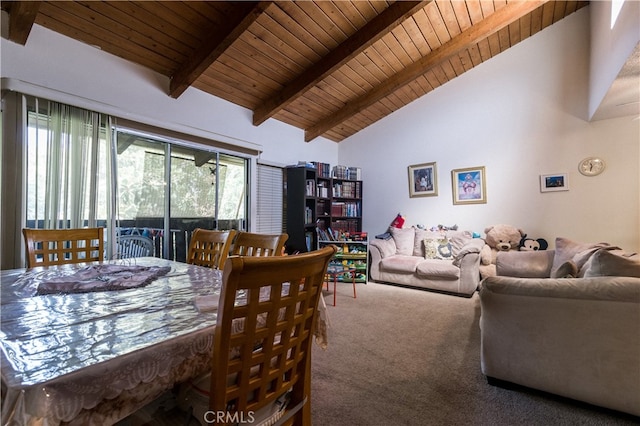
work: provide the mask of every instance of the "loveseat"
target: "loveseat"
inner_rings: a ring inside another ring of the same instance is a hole
[[[531,252],[499,252],[496,266],[497,276],[486,278],[481,282],[479,292],[481,307],[481,368],[491,384],[506,385],[516,384],[630,414],[640,417],[640,264],[637,256],[627,257],[614,247],[606,245],[585,245],[560,238],[555,250]]]
[[[370,279],[374,281],[398,284],[435,290],[466,296],[472,295],[477,289],[480,278],[479,271],[480,251],[484,245],[484,240],[472,237],[472,232],[452,230],[434,232],[412,227],[413,228],[391,228],[389,239],[375,239],[370,242]]]

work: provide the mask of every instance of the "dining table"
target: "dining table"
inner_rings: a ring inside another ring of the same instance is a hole
[[[2,426],[111,425],[125,418],[167,392],[210,372],[218,304],[223,283],[222,272],[215,269],[152,257],[143,257],[113,261],[0,271],[0,356],[2,404],[1,415]],[[314,331],[315,343],[326,350],[328,321],[325,300],[320,297]],[[246,295],[236,295],[236,303],[246,303]],[[269,298],[268,291],[260,297]]]
[[[81,264],[0,271],[0,355],[2,379],[2,425],[102,425],[113,424],[146,405],[176,385],[205,373],[210,369],[217,305],[222,283],[222,272],[214,269],[151,257],[147,257],[92,264]]]

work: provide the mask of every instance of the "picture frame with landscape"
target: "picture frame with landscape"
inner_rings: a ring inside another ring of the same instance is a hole
[[[486,191],[486,175],[484,166],[456,169],[452,170],[452,180],[453,204],[481,204],[487,202]]]
[[[548,192],[567,191],[569,190],[568,181],[568,177],[566,173],[556,173],[552,174],[546,174],[540,175],[540,192]]]
[[[408,166],[409,193],[410,197],[437,196],[438,194],[437,179],[437,170],[435,162],[431,162]]]

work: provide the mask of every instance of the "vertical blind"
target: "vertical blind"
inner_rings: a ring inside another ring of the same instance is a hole
[[[271,234],[281,233],[283,229],[283,168],[262,164],[257,164],[257,221],[256,232]]]

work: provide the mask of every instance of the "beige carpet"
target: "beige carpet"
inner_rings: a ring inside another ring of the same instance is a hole
[[[477,294],[470,299],[426,291],[381,284],[358,284],[358,298],[353,300],[352,285],[338,284],[337,307],[332,306],[334,296],[329,291],[324,293],[331,325],[329,332],[329,346],[326,351],[314,344],[312,366],[312,417],[314,426],[323,426],[530,425],[623,425],[640,424],[640,419],[527,389],[510,390],[488,385],[480,370],[480,332],[478,326],[480,307]],[[149,426],[198,425],[196,419],[177,409],[170,393],[121,422],[116,426]]]
[[[339,284],[337,291],[337,307],[332,306],[333,293],[325,292],[330,324],[328,349],[323,350],[314,344],[312,367],[312,417],[314,426],[439,425],[575,425],[637,424],[639,419],[526,389],[511,390],[488,385],[480,369],[480,331],[478,325],[480,306],[477,292],[471,299],[384,284],[370,283],[358,285],[357,299],[353,298],[351,285]]]

